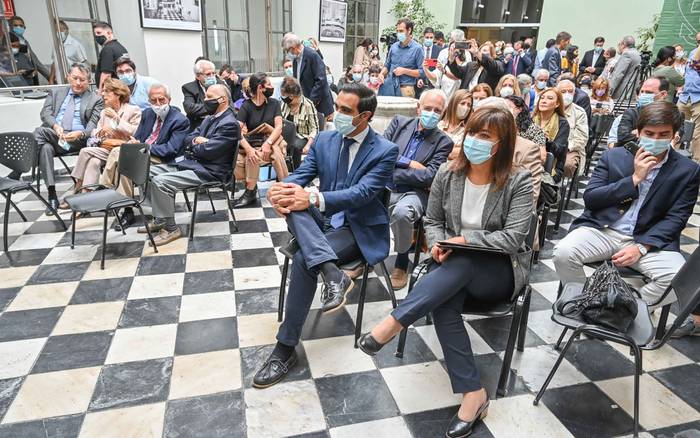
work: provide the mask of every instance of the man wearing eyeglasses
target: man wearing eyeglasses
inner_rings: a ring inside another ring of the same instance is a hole
[[[183,107],[190,123],[190,130],[193,131],[199,126],[208,114],[205,107],[204,102],[207,89],[212,85],[219,83],[224,84],[217,78],[215,64],[206,59],[200,59],[195,62],[194,68],[195,80],[187,83],[182,86],[182,91],[184,98]]]

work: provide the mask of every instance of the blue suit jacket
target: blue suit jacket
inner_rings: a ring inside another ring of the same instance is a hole
[[[157,157],[167,164],[176,158],[175,157],[181,154],[181,149],[185,138],[189,130],[189,121],[177,108],[171,106],[164,120],[159,134],[154,144],[151,145],[150,154]],[[156,123],[157,117],[154,111],[149,107],[142,111],[141,121],[133,137],[141,142],[145,142],[150,136]]]
[[[229,107],[223,114],[216,118],[212,115],[206,117],[200,125],[185,138],[184,149],[191,151],[186,153],[184,160],[175,162],[178,168],[192,170],[201,178],[207,181],[226,181],[230,178],[233,168],[233,159],[240,137],[240,129],[237,119]],[[196,145],[192,145],[193,139],[199,136],[206,137],[210,141]]]
[[[323,131],[319,133],[301,166],[284,181],[305,186],[318,177],[320,182],[319,189],[325,200],[325,214],[327,218],[336,213],[344,210],[346,219],[365,260],[373,265],[386,258],[389,252],[389,214],[382,201],[382,197],[385,187],[391,180],[398,153],[397,146],[376,133],[370,128],[367,136],[359,148],[356,156],[348,172],[345,189],[333,191],[342,142],[342,135],[336,131]]]
[[[560,50],[557,45],[552,45],[547,51],[543,59],[541,67],[549,71],[550,75],[548,82],[548,86],[552,87],[556,86],[558,77],[561,73],[561,55]]]
[[[417,151],[414,160],[424,165],[427,169],[417,169],[407,168],[399,162],[393,173],[393,182],[398,186],[404,186],[424,197],[423,201],[427,202],[429,189],[440,165],[446,161],[449,154],[453,147],[453,141],[443,132],[437,128],[427,131],[423,142]],[[399,157],[404,153],[418,124],[418,119],[398,115],[393,118],[383,134],[385,138],[399,146]]]
[[[299,77],[303,95],[311,100],[314,104],[317,110],[326,116],[333,112],[333,101],[329,85],[326,78],[325,63],[314,49],[304,46],[301,66],[298,65],[298,58],[293,61],[293,71],[294,77],[297,77],[297,69],[301,67],[301,72]]]
[[[700,181],[700,166],[671,149],[667,160],[658,173],[646,197],[639,213],[633,235],[636,242],[649,245],[656,249],[674,251],[680,251],[680,234],[685,227],[697,200]],[[607,228],[620,219],[639,195],[638,189],[633,184],[634,156],[624,148],[615,148],[604,152],[591,177],[584,195],[585,209],[583,214],[573,222],[571,230],[584,225],[599,229]]]
[[[505,74],[512,74],[516,76],[521,74],[526,73],[531,70],[532,64],[532,59],[526,51],[521,55],[517,54],[513,56],[509,62],[505,63]],[[519,58],[517,66],[517,70],[514,74],[513,70],[513,66],[515,62],[515,57]]]

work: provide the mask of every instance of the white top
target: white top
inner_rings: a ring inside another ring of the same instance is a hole
[[[485,203],[491,184],[479,185],[475,185],[467,177],[466,179],[462,203],[460,234],[468,230],[477,230],[482,229],[482,219]]]

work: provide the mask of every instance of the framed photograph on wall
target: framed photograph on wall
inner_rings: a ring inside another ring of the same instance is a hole
[[[331,42],[345,42],[346,32],[347,4],[345,1],[333,0],[321,0],[321,5],[319,31],[319,40]]]
[[[201,0],[138,0],[140,8],[141,24],[143,28],[155,28],[160,29],[202,31],[202,21]]]

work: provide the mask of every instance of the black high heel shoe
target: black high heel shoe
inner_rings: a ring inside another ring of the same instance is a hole
[[[490,400],[487,392],[486,401],[479,407],[474,418],[470,421],[464,421],[459,418],[457,412],[453,417],[448,426],[446,433],[446,438],[463,438],[467,437],[471,434],[476,423],[487,416]]]
[[[374,339],[371,333],[367,333],[362,335],[358,341],[358,346],[361,351],[368,355],[373,356],[377,354],[385,344],[380,343]]]

